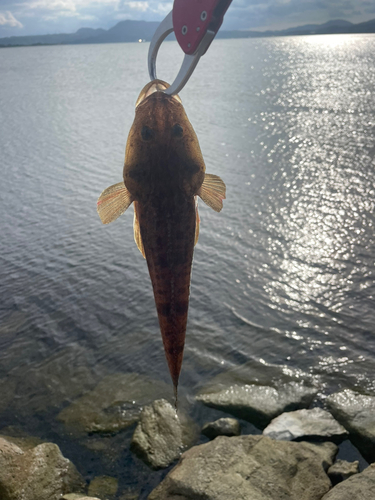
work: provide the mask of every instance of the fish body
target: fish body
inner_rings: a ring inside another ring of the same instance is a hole
[[[199,219],[196,200],[197,194],[216,211],[221,211],[226,186],[219,177],[205,174],[205,165],[197,137],[188,119],[178,96],[169,96],[162,91],[169,85],[157,79],[144,87],[137,101],[135,118],[127,139],[123,177],[124,181],[104,190],[98,201],[98,213],[104,223],[112,222],[134,202],[134,236],[138,247],[146,259],[152,284],[158,317],[167,361],[176,394],[182,362],[188,313],[190,281],[194,247],[199,235]]]

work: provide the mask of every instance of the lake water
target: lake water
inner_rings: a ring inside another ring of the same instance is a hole
[[[319,402],[338,388],[354,388],[375,395],[375,309],[374,304],[375,216],[375,35],[329,35],[321,36],[215,41],[180,96],[197,134],[209,173],[220,175],[227,185],[227,198],[219,215],[200,202],[201,230],[194,258],[188,328],[180,385],[182,403],[199,423],[211,419],[215,412],[194,405],[194,395],[213,378],[228,373],[246,380],[270,383],[291,376],[320,386]],[[57,443],[88,480],[99,473],[120,477],[120,493],[130,486],[142,491],[141,498],[160,481],[162,473],[153,473],[127,450],[132,432],[124,433],[123,454],[113,461],[70,436],[55,418],[61,409],[110,374],[135,372],[166,382],[172,388],[164,355],[146,263],[133,242],[132,212],[107,227],[102,225],[96,212],[96,201],[102,189],[121,180],[125,143],[132,122],[136,97],[148,79],[146,63],[148,44],[115,44],[4,49],[0,51],[0,149],[1,153],[0,228],[0,428],[11,425]],[[180,64],[181,54],[175,42],[163,44],[158,76],[171,82]]]

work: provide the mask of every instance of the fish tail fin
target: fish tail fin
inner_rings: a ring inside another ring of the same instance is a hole
[[[225,184],[220,177],[212,174],[206,174],[202,185],[197,193],[205,203],[217,212],[220,212],[223,206],[223,201],[226,197],[226,188]]]
[[[97,211],[103,224],[107,224],[116,220],[119,216],[123,214],[133,201],[133,197],[124,185],[124,182],[120,182],[105,189],[101,194],[97,202]]]
[[[175,404],[176,415],[178,411],[178,387],[175,383],[174,385],[174,393],[175,403],[174,406]]]

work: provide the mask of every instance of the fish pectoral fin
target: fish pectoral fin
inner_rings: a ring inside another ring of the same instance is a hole
[[[125,186],[123,181],[119,183],[111,186],[102,192],[97,202],[97,211],[103,224],[107,224],[116,220],[119,216],[123,214],[133,201],[133,199],[130,193]]]
[[[200,223],[200,219],[198,211],[198,205],[197,196],[195,197],[196,203],[196,217],[195,234],[195,238],[194,245],[196,245],[198,241],[199,235]]]
[[[139,250],[145,259],[145,253],[143,243],[141,236],[139,221],[138,212],[138,204],[135,200],[134,205],[134,238],[136,243]]]
[[[226,187],[224,183],[220,177],[212,174],[206,174],[202,185],[197,193],[204,202],[214,210],[217,212],[220,212],[223,206],[222,200],[225,199]]]

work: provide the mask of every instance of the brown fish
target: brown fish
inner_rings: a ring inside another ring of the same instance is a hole
[[[143,88],[136,103],[135,118],[127,140],[123,174],[124,182],[116,184],[103,191],[98,200],[97,209],[102,222],[106,224],[116,219],[134,202],[134,237],[137,245],[148,264],[165,352],[177,399],[177,386],[182,363],[189,303],[190,280],[194,246],[198,239],[199,225],[196,196],[200,196],[205,203],[218,212],[222,209],[222,201],[225,197],[225,184],[218,176],[205,174],[205,165],[196,135],[188,119],[178,96],[170,96],[162,92],[170,85],[160,80],[154,80]]]

